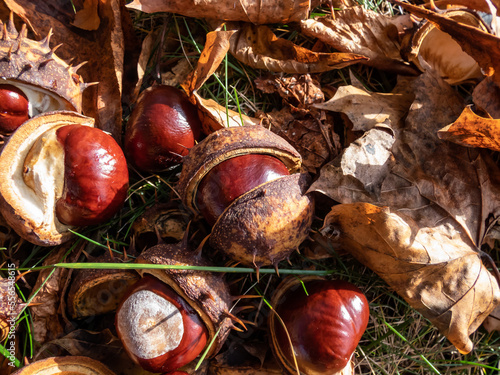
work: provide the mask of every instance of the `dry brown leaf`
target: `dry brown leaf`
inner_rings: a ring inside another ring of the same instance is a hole
[[[257,26],[249,23],[237,25],[235,24],[228,25],[231,29],[238,30],[230,39],[231,44],[230,51],[233,56],[243,63],[257,69],[262,69],[273,72],[281,72],[293,74],[316,73],[342,68],[369,59],[361,55],[350,53],[323,53],[315,52],[297,45],[290,41],[276,36],[269,27],[262,25]]]
[[[381,93],[369,92],[365,89],[353,85],[339,87],[334,96],[327,102],[314,105],[316,108],[330,111],[346,113],[349,118],[352,122],[354,131],[366,131],[378,125],[383,124],[390,126],[398,123],[403,116],[407,113],[409,106],[414,98],[413,91],[410,84],[411,80],[400,77],[396,86],[391,93]],[[351,82],[358,82],[352,75]]]
[[[335,12],[335,20],[330,16],[322,17],[315,19],[309,19],[301,21],[301,29],[304,34],[317,38],[327,44],[332,46],[337,50],[365,56],[370,59],[360,62],[379,69],[387,70],[404,75],[415,75],[419,73],[411,66],[402,60],[400,53],[400,44],[398,40],[398,28],[394,17],[388,17],[376,12],[359,7],[353,7]]]
[[[59,309],[64,288],[67,280],[69,269],[59,268],[54,271],[51,269],[45,269],[40,272],[33,290],[34,297],[29,306],[32,319],[32,330],[34,339],[41,344],[61,337],[64,333],[63,321]],[[43,265],[51,265],[61,262],[64,258],[71,244],[67,243],[57,248],[44,260]],[[79,255],[80,251],[73,251],[65,261],[71,262],[76,260]]]
[[[496,119],[500,119],[500,87],[494,83],[491,77],[485,77],[474,89],[472,95],[473,101],[475,105],[487,112],[490,116]]]
[[[472,351],[473,345],[469,337],[479,326],[500,301],[500,291],[497,280],[493,276],[482,264],[480,255],[455,225],[449,221],[437,221],[434,227],[426,227],[401,210],[394,210],[365,203],[335,205],[327,216],[322,231],[327,232],[348,249],[352,255],[379,275],[400,295],[413,307],[432,322],[457,348],[462,354]]]
[[[261,122],[257,119],[253,118],[224,107],[217,103],[211,99],[204,99],[196,92],[218,68],[229,49],[229,40],[235,31],[225,31],[217,30],[207,34],[204,48],[199,58],[195,69],[181,85],[188,95],[193,104],[197,105],[200,118],[202,121],[202,126],[204,134],[209,134],[224,127],[228,127],[246,125],[255,125]]]
[[[197,18],[208,18],[229,21],[242,21],[260,24],[278,23],[297,22],[308,17],[311,4],[309,0],[283,0],[281,1],[271,0],[173,0],[169,1],[161,0],[135,0],[126,7],[148,13],[164,12],[177,13],[185,16]]]
[[[83,113],[96,119],[96,126],[112,134],[117,141],[121,142],[122,112],[121,100],[124,71],[124,61],[125,47],[130,52],[137,48],[132,37],[130,16],[120,0],[103,0],[99,2],[99,15],[101,22],[99,29],[92,31],[83,31],[70,26],[74,19],[74,13],[70,2],[65,3],[55,0],[49,0],[41,2],[35,2],[27,0],[4,0],[10,9],[22,18],[33,30],[37,37],[42,38],[52,29],[53,33],[51,41],[51,47],[63,43],[56,53],[62,58],[68,60],[73,59],[75,65],[87,61],[88,63],[78,70],[85,82],[99,82],[98,86],[92,86],[84,91]],[[83,8],[82,1],[74,0],[75,7],[79,9]],[[134,62],[134,58],[127,58],[127,62]]]
[[[488,148],[495,151],[500,151],[500,119],[494,119],[481,117],[474,113],[470,107],[466,107],[459,118],[452,124],[446,126],[438,131],[439,138],[453,142],[468,147],[475,147]]]
[[[500,38],[496,36],[483,31],[475,27],[458,22],[445,16],[421,7],[414,6],[397,0],[393,0],[393,2],[416,16],[427,19],[435,25],[442,31],[450,35],[462,48],[467,53],[476,60],[485,75],[491,77],[495,83],[500,84],[500,75],[496,71],[500,72]]]
[[[83,9],[76,12],[74,21],[72,25],[85,30],[97,30],[100,24],[100,20],[98,12],[99,0],[84,0]]]
[[[412,85],[416,98],[409,108],[407,118],[389,125],[377,125],[348,147],[340,157],[322,168],[320,176],[309,190],[318,191],[341,203],[347,204],[365,202],[380,206],[389,206],[392,213],[405,215],[418,224],[419,229],[436,238],[453,238],[457,247],[473,252],[478,256],[477,249],[483,242],[488,229],[500,216],[500,170],[489,157],[478,149],[467,148],[440,140],[437,136],[437,130],[457,119],[464,107],[463,101],[451,87],[438,77],[425,73],[416,79]],[[462,339],[470,334],[470,328],[465,326],[446,328],[441,321],[440,328],[461,351],[469,350],[471,343]],[[414,288],[440,283],[438,278],[419,278]],[[427,246],[426,251],[433,253],[440,250],[438,241],[435,248]],[[453,314],[468,314],[467,310],[463,311],[458,307],[453,310]],[[443,287],[452,288],[453,280],[444,280]],[[432,319],[436,311],[421,312]],[[369,264],[369,268],[377,268],[379,264]],[[368,232],[363,240],[369,241]],[[477,308],[472,304],[469,309]],[[420,310],[422,305],[415,305]]]

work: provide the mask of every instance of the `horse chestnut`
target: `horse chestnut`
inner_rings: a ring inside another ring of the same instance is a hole
[[[240,263],[258,268],[264,265],[277,265],[295,251],[308,234],[312,220],[314,203],[312,197],[306,193],[309,182],[308,174],[294,173],[300,170],[301,156],[293,147],[282,138],[261,125],[225,128],[211,134],[192,148],[183,163],[183,168],[179,179],[178,190],[184,204],[195,213],[201,213],[213,226],[209,241],[210,245]]]
[[[127,195],[128,183],[128,171],[125,157],[120,147],[110,135],[93,127],[94,120],[74,112],[58,111],[41,114],[28,120],[9,137],[0,155],[0,206],[1,212],[8,224],[21,236],[31,242],[44,246],[52,246],[68,240],[71,236],[68,226],[79,226],[99,224],[107,220],[120,209]]]
[[[147,275],[137,282],[127,294],[117,310],[115,325],[119,336],[128,354],[133,360],[147,371],[156,372],[167,372],[176,370],[195,359],[205,347],[208,337],[207,328],[195,310],[173,290],[168,286],[153,276]]]
[[[163,85],[157,85],[149,88],[141,93],[133,110],[127,125],[124,142],[124,149],[128,160],[140,170],[148,172],[159,172],[182,162],[182,159],[200,138],[201,130],[201,123],[198,116],[197,108],[191,103],[183,92],[175,87]]]
[[[249,154],[235,157],[224,161],[217,165],[204,177],[199,186],[196,198],[197,205],[201,213],[210,225],[214,225],[218,218],[226,208],[237,198],[256,187],[262,184],[283,176],[289,175],[289,171],[283,162],[273,156],[262,154]]]
[[[288,277],[277,288],[271,302],[286,328],[287,333],[274,314],[270,315],[268,324],[272,349],[276,357],[284,368],[292,373],[296,372],[293,358],[294,354],[301,373],[308,375],[335,374],[347,366],[357,345],[367,326],[369,317],[369,307],[365,296],[358,288],[349,282],[337,280],[328,280],[316,277],[302,278],[303,285],[297,278]]]
[[[12,85],[6,84],[0,84],[0,133],[10,133],[17,129],[20,125],[29,119],[29,104],[28,99],[24,93],[18,88]]]

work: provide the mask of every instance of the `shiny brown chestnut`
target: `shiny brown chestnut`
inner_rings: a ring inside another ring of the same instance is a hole
[[[263,154],[249,154],[235,157],[224,161],[217,165],[204,177],[199,186],[196,198],[197,205],[201,213],[210,225],[214,225],[218,218],[226,208],[237,198],[256,187],[262,184],[290,174],[285,164],[275,157]]]
[[[184,92],[174,87],[165,85],[157,85],[144,90],[139,97],[128,122],[124,142],[124,149],[128,160],[140,170],[148,172],[159,172],[182,162],[182,159],[200,138],[201,134],[201,124],[196,107],[190,102]]]
[[[168,372],[176,370],[195,359],[205,347],[208,337],[208,330],[196,311],[170,287],[151,275],[146,275],[137,282],[126,295],[117,310],[115,325],[119,336],[126,351],[133,360],[147,371],[156,372]]]
[[[29,119],[29,104],[28,99],[24,93],[18,88],[12,85],[6,84],[0,84],[0,132],[5,134],[10,133],[17,129],[20,125]]]
[[[354,351],[367,326],[369,317],[369,306],[366,298],[359,288],[348,282],[339,280],[328,280],[317,277],[305,277],[300,280],[293,277],[288,277],[283,280],[274,293],[271,303],[275,310],[276,314],[271,314],[268,323],[269,335],[273,352],[283,367],[290,373],[297,373],[294,359],[292,353],[292,348],[301,374],[308,375],[333,375],[343,370],[350,362]],[[286,328],[286,332],[276,316],[280,317]]]
[[[120,147],[110,135],[93,127],[94,120],[75,112],[57,111],[38,115],[23,123],[8,139],[0,155],[0,210],[8,224],[21,236],[31,242],[44,246],[60,244],[71,237],[70,226],[94,225],[106,221],[120,209],[126,197],[128,186],[128,172],[126,160]]]
[[[196,214],[202,213],[210,223],[214,223],[209,240],[210,245],[234,260],[257,269],[265,265],[277,266],[279,262],[289,257],[307,237],[313,217],[314,200],[307,192],[309,174],[296,172],[300,171],[302,159],[298,151],[282,138],[261,126],[257,125],[225,128],[211,134],[192,148],[183,162],[183,168],[179,179],[178,190],[184,204]]]

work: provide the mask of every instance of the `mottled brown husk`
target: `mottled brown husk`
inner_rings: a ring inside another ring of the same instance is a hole
[[[206,325],[210,335],[209,341],[215,337],[215,341],[208,354],[210,356],[218,352],[225,340],[233,324],[228,315],[231,302],[231,298],[228,287],[223,279],[222,275],[205,271],[167,269],[161,270],[145,269],[138,272],[142,275],[148,273],[158,278],[171,287],[196,310]],[[137,263],[147,263],[169,265],[202,266],[212,266],[209,262],[193,251],[187,248],[185,241],[178,244],[159,244],[143,252],[137,259]]]
[[[210,245],[243,264],[258,268],[262,266],[271,264],[276,266],[281,261],[288,258],[306,238],[309,232],[312,221],[314,210],[313,197],[305,194],[309,183],[309,174],[296,174],[286,176],[261,185],[236,199],[221,215],[214,226],[209,240]]]

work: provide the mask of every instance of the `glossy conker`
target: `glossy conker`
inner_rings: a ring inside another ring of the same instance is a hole
[[[99,224],[111,218],[121,207],[127,196],[128,182],[128,171],[125,156],[114,138],[100,129],[94,128],[94,119],[70,111],[55,111],[33,116],[8,137],[0,154],[0,210],[7,223],[22,237],[31,242],[43,246],[52,246],[67,241],[72,235],[68,227]]]
[[[119,210],[126,198],[128,186],[128,171],[125,158],[121,149],[114,139],[108,134],[99,129],[78,125],[69,125],[57,129],[57,138],[64,148],[64,189],[61,197],[56,204],[56,213],[59,220],[66,225],[78,226],[93,225],[107,221]]]
[[[270,338],[273,352],[284,368],[292,373],[296,373],[292,351],[292,346],[298,366],[302,374],[309,375],[327,375],[335,374],[347,366],[357,345],[367,326],[369,317],[369,306],[366,298],[359,288],[348,282],[339,280],[328,280],[315,277],[303,278],[302,281],[289,277],[284,280],[277,288],[271,302],[274,307],[276,313],[281,319],[286,327],[287,333],[274,314],[270,314],[269,323]]]
[[[0,133],[10,133],[17,129],[20,125],[29,119],[29,104],[28,99],[22,90],[12,85],[6,84],[0,84]]]
[[[153,172],[159,172],[182,162],[182,159],[200,138],[201,134],[201,125],[196,107],[190,102],[184,92],[174,87],[165,85],[157,85],[144,90],[139,97],[127,124],[124,142],[124,150],[129,162],[142,171]]]
[[[196,199],[196,203],[201,213],[210,225],[214,225],[218,218],[226,208],[237,198],[256,187],[262,184],[290,174],[284,163],[277,158],[266,154],[247,154],[228,159],[215,166],[203,179],[198,188]]]
[[[133,360],[147,371],[156,372],[167,372],[176,370],[195,359],[205,347],[208,337],[208,331],[200,317],[192,307],[168,286],[156,278],[150,275],[145,275],[141,280],[137,282],[125,296],[117,311],[115,325],[119,336],[126,351]]]

